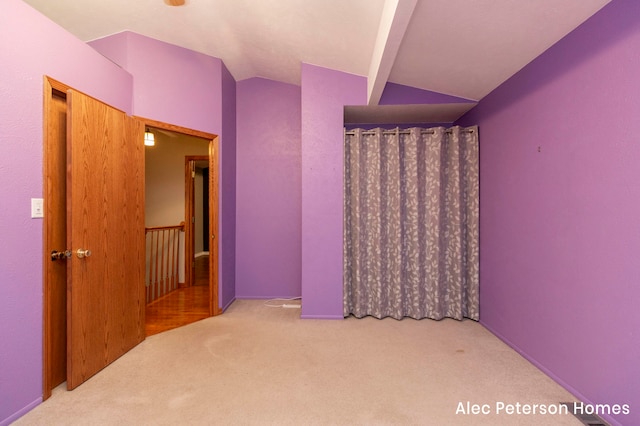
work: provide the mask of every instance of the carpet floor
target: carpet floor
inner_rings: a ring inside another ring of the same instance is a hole
[[[237,300],[224,314],[150,337],[75,390],[66,392],[64,385],[54,390],[53,396],[17,421],[16,425],[377,425],[582,425],[572,414],[556,413],[560,401],[575,401],[574,397],[475,321],[392,319],[301,320],[299,309],[268,308],[263,301]]]

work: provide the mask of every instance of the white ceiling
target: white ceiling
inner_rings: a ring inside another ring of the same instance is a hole
[[[605,5],[611,0],[187,0],[183,7],[170,7],[160,0],[24,0],[82,40],[89,41],[127,30],[220,58],[237,81],[252,77],[261,77],[299,85],[302,62],[369,77],[369,83],[381,87],[388,81],[478,101]]]

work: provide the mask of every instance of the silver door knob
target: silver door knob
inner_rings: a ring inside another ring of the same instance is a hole
[[[76,252],[77,257],[80,258],[88,257],[91,255],[91,251],[87,249],[77,249]]]

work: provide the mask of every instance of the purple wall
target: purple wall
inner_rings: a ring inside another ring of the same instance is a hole
[[[297,297],[301,295],[301,160],[300,87],[260,78],[251,78],[237,83],[237,126],[238,130],[237,165],[237,203],[236,296],[242,298]]]
[[[128,48],[127,48],[129,37],[132,33],[128,31],[124,31],[113,35],[88,42],[90,46],[115,63],[125,69],[128,67]]]
[[[30,219],[30,198],[42,196],[43,75],[48,75],[124,111],[131,112],[132,76],[19,0],[4,0],[0,16],[0,167],[0,233],[2,240],[0,247],[0,270],[2,274],[0,287],[0,425],[8,424],[41,402],[42,392],[42,258],[42,219]]]
[[[344,105],[362,105],[367,103],[367,78],[302,63],[301,114],[302,158],[302,318],[343,318],[342,296],[343,292],[342,249],[343,218],[343,154],[344,136],[343,131]]]
[[[224,308],[235,296],[235,82],[220,59],[209,56],[127,31],[90,42],[91,46],[124,68],[134,76],[133,95],[133,114],[139,116],[218,135],[220,143],[220,226],[217,234],[220,246],[219,271],[219,303]]]
[[[222,131],[222,63],[219,59],[140,35],[129,31],[89,42],[89,45],[122,67],[134,76],[133,95],[133,114],[139,116],[219,135]]]
[[[395,83],[388,82],[386,84],[379,103],[381,105],[398,105],[421,104],[435,104],[464,103],[474,102],[476,101],[431,91],[416,88]]]
[[[640,262],[637,257],[640,252],[640,144],[635,124],[640,116],[640,3],[635,0],[615,0],[501,86],[459,121],[462,125],[480,125],[481,165],[481,320],[483,324],[586,402],[608,404],[631,404],[631,414],[614,416],[620,424],[640,424]]]
[[[131,32],[127,32],[127,64],[122,66],[134,76],[133,110],[135,115],[219,135],[222,133],[222,90],[221,86],[222,72],[222,60]]]
[[[236,174],[236,154],[237,150],[236,143],[236,82],[224,64],[222,64],[222,79],[221,83],[222,103],[222,129],[220,133],[220,166],[221,170],[220,191],[220,208],[219,215],[221,228],[219,233],[222,237],[218,239],[220,256],[219,289],[219,299],[220,305],[224,310],[235,300],[236,292]]]

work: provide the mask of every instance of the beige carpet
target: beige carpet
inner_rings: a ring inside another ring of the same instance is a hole
[[[298,309],[269,308],[259,301],[242,300],[234,303],[225,314],[151,337],[74,391],[57,388],[51,398],[17,421],[18,425],[347,425],[582,425],[571,415],[497,413],[500,404],[539,404],[551,410],[561,401],[574,401],[572,396],[476,322],[388,319],[300,320]],[[456,414],[461,402],[466,411],[467,400],[472,404],[487,404],[489,414]]]

